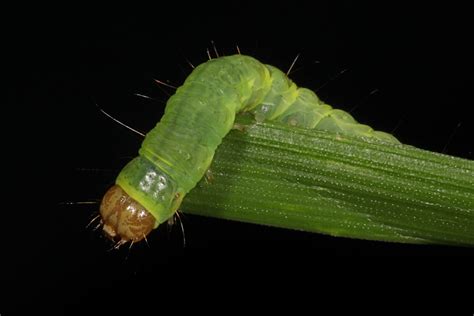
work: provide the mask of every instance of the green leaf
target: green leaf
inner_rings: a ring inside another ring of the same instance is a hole
[[[218,148],[210,169],[210,176],[203,179],[186,197],[181,208],[182,212],[220,218],[355,238],[412,243],[428,243],[462,245],[474,245],[474,161],[463,159],[419,149],[410,146],[385,143],[371,139],[351,138],[332,133],[314,130],[300,129],[272,122],[256,123],[247,116],[239,116],[237,126],[244,127],[229,133]]]

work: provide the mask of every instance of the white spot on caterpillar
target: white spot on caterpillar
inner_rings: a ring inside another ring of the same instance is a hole
[[[146,173],[146,174],[140,182],[139,185],[141,190],[146,191],[150,191],[152,185],[157,175],[157,174],[155,171],[151,170]]]
[[[188,160],[192,157],[191,156],[187,151],[182,151],[180,148],[178,151],[181,156],[182,154],[182,156],[184,160]]]
[[[270,107],[266,104],[263,104],[261,108],[261,112],[266,113],[268,112],[269,108]]]
[[[143,178],[143,179],[139,184],[141,190],[151,193],[155,199],[159,199],[159,198],[163,199],[163,190],[167,189],[168,183],[167,185],[167,180],[163,175],[159,175],[154,171],[149,171]]]

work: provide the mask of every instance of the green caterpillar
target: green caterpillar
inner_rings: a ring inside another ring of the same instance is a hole
[[[135,242],[144,238],[151,230],[172,217],[179,207],[184,196],[198,183],[210,166],[216,149],[226,135],[233,127],[236,114],[243,112],[253,113],[256,121],[274,120],[300,128],[325,130],[345,135],[374,138],[384,142],[399,144],[397,139],[389,134],[374,130],[370,127],[359,123],[347,112],[333,108],[319,99],[313,91],[303,88],[299,88],[280,70],[272,66],[263,64],[252,57],[241,55],[234,55],[210,60],[196,67],[167,103],[164,115],[159,123],[147,134],[137,157],[127,164],[117,177],[116,184],[104,196],[101,206],[101,214],[105,232],[110,238],[119,239],[121,243],[129,241]]]

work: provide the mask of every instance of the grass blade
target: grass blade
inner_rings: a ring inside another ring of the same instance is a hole
[[[226,136],[216,153],[210,169],[212,177],[201,181],[186,197],[181,208],[183,212],[220,218],[355,238],[412,243],[428,243],[462,245],[474,245],[474,161],[467,160],[415,148],[411,146],[386,144],[368,139],[356,139],[314,130],[298,129],[270,122],[256,124],[249,117],[239,116],[238,124],[245,126],[244,131],[234,130]]]

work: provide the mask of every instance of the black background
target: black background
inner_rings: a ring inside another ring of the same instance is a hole
[[[350,111],[359,121],[392,133],[403,142],[425,149],[473,159],[472,93],[473,89],[472,26],[465,7],[437,5],[417,6],[362,4],[355,1],[327,2],[305,4],[240,2],[156,4],[156,8],[113,7],[103,11],[93,7],[56,8],[24,11],[6,25],[7,67],[13,86],[6,95],[10,108],[20,113],[5,117],[8,136],[5,145],[11,145],[14,174],[12,194],[26,191],[28,195],[13,206],[18,223],[5,229],[9,254],[4,278],[12,283],[6,301],[18,306],[25,304],[25,295],[32,295],[25,306],[46,307],[50,312],[85,313],[96,303],[105,307],[109,301],[136,300],[147,284],[161,284],[154,290],[166,293],[181,291],[179,279],[184,275],[201,275],[203,266],[226,270],[223,278],[245,268],[264,273],[274,266],[282,273],[292,271],[291,264],[314,266],[332,255],[473,255],[472,249],[440,246],[418,246],[354,240],[184,215],[187,246],[183,248],[181,231],[175,226],[170,233],[165,227],[149,236],[149,246],[140,243],[130,250],[108,251],[112,245],[97,232],[85,226],[97,212],[97,205],[60,205],[61,202],[98,201],[120,169],[138,150],[141,138],[108,119],[97,110],[96,104],[115,117],[141,131],[149,131],[160,118],[170,89],[156,85],[153,77],[179,86],[191,71],[187,60],[196,65],[207,60],[207,49],[215,56],[211,40],[221,55],[235,54],[237,44],[242,52],[285,70],[300,53],[291,78],[299,85],[318,91],[318,95],[329,104]],[[308,268],[308,278],[323,275]],[[150,96],[153,100],[136,97],[135,93]]]

